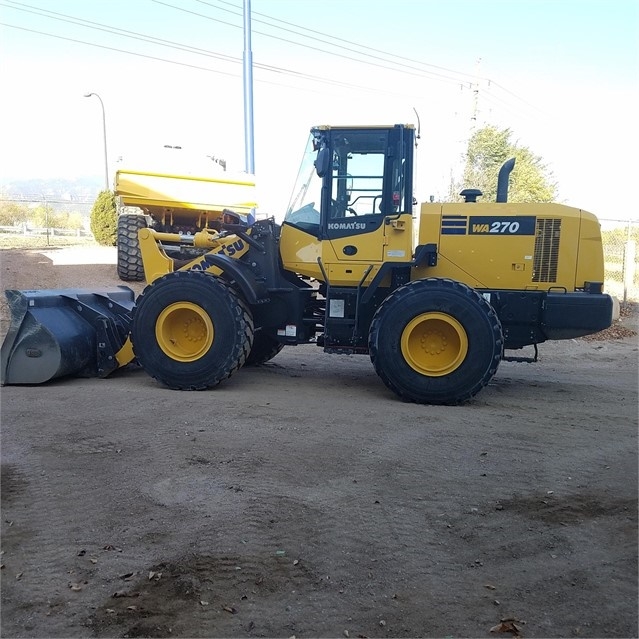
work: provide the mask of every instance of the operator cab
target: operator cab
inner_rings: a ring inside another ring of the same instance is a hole
[[[388,217],[412,211],[414,128],[408,125],[396,125],[389,127],[317,127],[312,129],[287,213],[284,222],[321,239],[332,239],[377,231]]]

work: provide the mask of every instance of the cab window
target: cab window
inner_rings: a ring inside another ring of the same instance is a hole
[[[380,215],[385,213],[382,200],[384,183],[384,171],[388,145],[388,131],[369,131],[367,132],[344,132],[334,141],[333,152],[331,206],[330,216],[333,219],[351,216],[372,215]]]

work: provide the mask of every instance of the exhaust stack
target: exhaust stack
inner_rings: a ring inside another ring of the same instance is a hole
[[[496,202],[499,203],[504,203],[508,201],[509,177],[515,165],[516,158],[512,158],[503,163],[499,171],[498,178]]]

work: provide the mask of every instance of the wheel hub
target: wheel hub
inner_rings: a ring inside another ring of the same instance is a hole
[[[208,351],[214,340],[214,326],[208,314],[198,305],[188,302],[177,302],[166,307],[159,315],[156,324],[156,338],[159,346],[166,355],[177,361],[186,362],[195,361]]]
[[[407,324],[402,333],[401,342],[401,349],[405,360],[414,370],[423,375],[438,377],[450,374],[459,367],[466,357],[468,349],[468,341],[465,329],[455,318],[444,313],[436,312],[431,312],[418,315]]]

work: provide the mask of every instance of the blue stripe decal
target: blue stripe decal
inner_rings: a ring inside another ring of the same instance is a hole
[[[441,221],[440,233],[443,235],[464,235],[467,233],[468,217],[463,215],[443,215]]]
[[[442,228],[441,230],[441,234],[444,235],[465,235],[466,233],[466,229],[465,227],[463,228]]]

